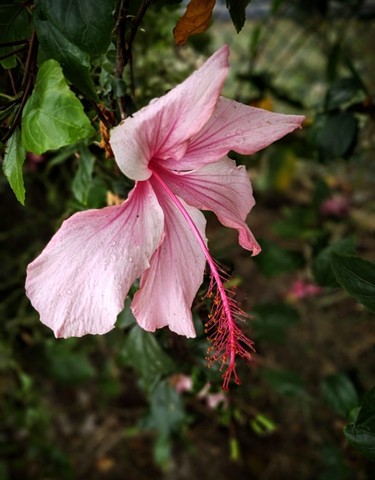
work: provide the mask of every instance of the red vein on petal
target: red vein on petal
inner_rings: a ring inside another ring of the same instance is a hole
[[[226,280],[224,272],[217,265],[211,255],[206,244],[194,222],[181,202],[164,180],[153,168],[153,177],[154,177],[183,216],[194,234],[204,254],[210,269],[211,275],[211,281],[207,297],[210,298],[214,297],[212,308],[209,318],[205,325],[205,333],[209,334],[208,340],[212,343],[208,350],[208,355],[207,359],[209,367],[217,361],[221,363],[220,370],[226,369],[223,375],[223,389],[228,390],[231,377],[234,376],[235,383],[240,384],[240,380],[236,371],[236,355],[249,361],[251,360],[251,355],[250,351],[254,351],[253,343],[241,330],[237,321],[243,321],[248,317],[246,313],[241,310],[234,298],[234,292],[224,287],[223,280]]]

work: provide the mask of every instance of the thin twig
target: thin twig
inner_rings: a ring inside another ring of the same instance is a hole
[[[1,61],[18,53],[23,51],[27,49],[27,45],[25,45],[4,55],[0,56],[0,61]]]
[[[114,126],[108,120],[98,105],[93,101],[91,101],[91,103],[99,119],[105,126],[109,131]]]
[[[2,140],[2,143],[6,143],[12,135],[16,129],[20,121],[23,109],[25,105],[32,87],[33,83],[30,77],[30,81],[27,84],[22,96],[22,99],[15,116],[12,124],[8,131],[4,136]]]
[[[28,78],[31,72],[30,73],[32,63],[35,59],[35,52],[37,45],[37,39],[35,31],[33,31],[32,34],[30,41],[28,56],[27,57],[25,67],[23,79],[21,85],[21,89],[23,89],[28,81]]]
[[[127,64],[131,56],[132,45],[137,32],[141,22],[147,10],[151,4],[153,0],[143,0],[139,10],[132,23],[132,27],[129,36],[127,40],[125,60],[125,65]]]
[[[117,40],[116,43],[116,58],[115,77],[120,80],[122,80],[125,66],[130,63],[131,90],[133,94],[135,89],[134,84],[134,76],[132,60],[132,48],[133,42],[144,15],[151,4],[153,0],[144,0],[132,22],[131,29],[127,38],[126,37],[126,31],[129,7],[129,0],[121,0],[118,12],[116,27]],[[126,112],[125,97],[121,96],[117,100],[120,115],[122,119],[126,119]]]
[[[126,25],[128,6],[128,0],[121,0],[118,14],[118,18],[116,31],[117,35],[116,48],[116,60],[115,77],[122,81],[122,79],[125,63],[125,58],[126,48],[125,43]],[[120,113],[122,119],[126,118],[125,98],[122,96],[117,99],[118,106]]]
[[[1,42],[0,44],[0,48],[3,48],[15,46],[29,43],[29,39],[25,39],[21,40],[17,40],[6,42]]]
[[[20,122],[23,109],[31,91],[32,87],[34,83],[34,76],[35,64],[37,49],[37,38],[34,31],[31,38],[29,46],[29,50],[27,58],[23,77],[21,87],[23,91],[21,101],[12,123],[7,133],[3,136],[2,142],[5,144],[13,134]]]
[[[12,72],[9,68],[7,71],[9,78],[9,79],[13,93],[14,97],[15,96],[17,95],[17,91],[14,80]]]

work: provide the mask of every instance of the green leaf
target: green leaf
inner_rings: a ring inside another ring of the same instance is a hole
[[[173,434],[179,432],[186,421],[186,416],[183,404],[180,396],[172,386],[166,381],[162,381],[150,392],[150,410],[148,415],[141,423],[141,427],[147,429],[151,429],[156,431],[158,435],[154,447],[154,457],[156,464],[166,467],[171,459],[172,447],[171,439]]]
[[[332,257],[332,268],[338,282],[349,294],[356,298],[358,302],[365,306],[370,312],[375,313],[375,264],[362,259],[358,257],[352,256],[334,254]]]
[[[75,197],[79,202],[86,206],[87,206],[87,200],[91,185],[93,172],[94,169],[95,157],[90,151],[86,145],[81,145],[79,152],[79,164],[77,172],[73,180],[72,185],[72,190]]]
[[[342,449],[337,447],[335,444],[328,443],[321,446],[321,454],[322,460],[325,465],[324,469],[317,478],[317,480],[342,480],[351,479],[355,478],[355,473],[346,462]]]
[[[251,0],[226,0],[226,4],[230,14],[233,23],[238,34],[242,29],[246,20],[246,8],[249,4]]]
[[[358,131],[358,122],[354,115],[347,112],[337,113],[322,116],[316,128],[315,142],[324,159],[329,159],[347,156],[352,148],[356,140]]]
[[[26,149],[37,154],[41,154],[49,150],[54,150],[94,135],[94,130],[85,114],[81,103],[69,88],[62,72],[60,65],[54,60],[48,60],[42,64],[39,70],[34,90],[32,95],[27,102],[23,111],[22,122],[22,130],[23,142]]]
[[[375,387],[365,395],[363,402],[355,421],[348,424],[344,429],[344,433],[350,444],[368,458],[375,461]]]
[[[284,238],[299,238],[305,240],[310,239],[314,239],[320,236],[322,231],[315,227],[316,219],[316,214],[313,208],[307,208],[295,207],[293,208],[286,208],[282,211],[283,216],[282,220],[274,222],[271,228],[276,234]]]
[[[286,336],[287,330],[299,320],[298,312],[291,305],[281,304],[265,304],[257,305],[253,310],[254,318],[253,325],[254,335],[257,340],[266,340],[277,343],[281,343],[284,342]]]
[[[26,151],[23,145],[20,130],[16,129],[8,142],[4,158],[3,168],[4,174],[7,178],[12,189],[15,194],[18,201],[23,205],[25,201],[25,191],[22,172],[22,166],[26,157]]]
[[[128,364],[132,366],[140,377],[143,387],[147,390],[151,390],[163,375],[173,371],[174,367],[173,362],[169,356],[163,351],[155,337],[156,335],[145,331],[136,325],[131,330],[125,343],[122,353],[122,359]]]
[[[31,32],[29,14],[23,1],[7,1],[0,5],[0,43],[16,41],[26,39],[30,36]],[[0,64],[5,68],[14,68],[16,65],[16,59],[14,55],[1,61]],[[0,48],[0,56],[8,54],[17,49],[20,45],[11,47]]]
[[[41,9],[48,19],[49,22],[54,26],[71,42],[82,50],[93,56],[95,56],[105,53],[111,40],[111,34],[114,24],[114,20],[113,11],[116,4],[116,0],[103,0],[99,2],[92,2],[92,0],[76,0],[73,2],[56,2],[56,0],[37,0],[37,8]]]
[[[351,411],[358,403],[358,396],[353,384],[345,374],[340,373],[338,374],[334,374],[329,376],[324,379],[321,386],[322,392],[329,405],[331,406],[336,413],[347,417]]]
[[[264,370],[262,373],[263,378],[270,384],[275,391],[282,395],[289,396],[300,396],[305,394],[305,385],[303,380],[301,376],[297,373],[292,371],[286,370]]]
[[[131,301],[131,300],[128,296],[125,301],[125,305],[123,310],[118,314],[117,320],[116,327],[123,329],[127,328],[136,324],[136,320],[134,316],[130,307]]]
[[[90,380],[95,376],[95,371],[87,355],[81,352],[75,352],[72,347],[73,342],[66,341],[62,343],[58,343],[54,342],[47,345],[47,349],[46,353],[47,357],[46,367],[49,374],[58,381],[65,384],[73,384],[77,385]]]
[[[353,237],[349,237],[338,240],[321,251],[316,257],[313,262],[312,269],[316,282],[321,286],[335,287],[339,286],[332,268],[332,257],[334,253],[345,254],[353,254],[355,251],[355,243]]]
[[[44,59],[51,58],[56,60],[63,66],[64,72],[69,80],[86,95],[94,101],[98,100],[90,74],[90,57],[105,53],[111,40],[111,33],[114,23],[113,10],[115,6],[115,0],[104,0],[96,3],[91,0],[78,0],[68,3],[51,0],[37,0],[33,17],[36,30]]]
[[[326,99],[326,108],[329,110],[333,110],[343,106],[348,106],[354,101],[358,101],[363,100],[365,93],[362,85],[358,78],[354,77],[346,77],[338,80],[333,84],[331,86],[327,92]]]
[[[166,381],[162,381],[152,390],[150,399],[151,405],[150,413],[145,422],[145,426],[156,430],[162,437],[167,438],[173,433],[178,431],[184,420],[185,414],[180,396],[172,386]]]
[[[281,273],[288,272],[295,270],[302,266],[304,262],[303,257],[299,252],[282,248],[270,241],[264,239],[259,242],[262,248],[262,253],[258,256],[254,258],[254,261],[260,269],[264,275],[269,277],[281,274]]]

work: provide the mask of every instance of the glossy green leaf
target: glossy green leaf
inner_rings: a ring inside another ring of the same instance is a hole
[[[81,103],[69,88],[62,72],[60,65],[54,60],[48,60],[42,64],[39,70],[33,94],[26,103],[23,113],[22,122],[22,137],[25,148],[33,153],[41,154],[49,150],[54,150],[92,136],[95,132],[88,118],[85,114]]]
[[[341,255],[335,254],[332,257],[332,268],[338,282],[349,294],[356,298],[358,302],[362,304],[369,310],[375,314],[375,264],[354,256]]]
[[[358,403],[358,396],[353,384],[345,374],[340,373],[338,374],[334,374],[329,376],[324,379],[321,386],[322,392],[329,405],[331,406],[336,413],[344,416],[348,416],[350,412]]]
[[[249,4],[251,0],[226,0],[226,4],[230,14],[233,23],[238,34],[242,29],[246,20],[246,8]]]
[[[143,386],[147,390],[151,389],[155,386],[162,376],[172,371],[174,368],[173,362],[169,356],[163,351],[154,334],[145,331],[136,325],[131,330],[125,343],[122,353],[122,358],[126,363],[131,365],[136,371],[139,376]]]
[[[4,173],[7,178],[12,189],[15,194],[18,201],[24,205],[25,199],[25,189],[23,180],[22,167],[26,157],[26,151],[23,145],[20,130],[16,129],[8,142],[4,158],[3,169]]]
[[[345,254],[353,254],[355,251],[355,243],[353,237],[349,237],[338,240],[321,251],[316,257],[313,262],[312,269],[316,281],[320,286],[338,287],[339,283],[337,282],[336,277],[332,268],[332,257],[334,253]]]
[[[255,307],[251,313],[254,317],[252,325],[254,333],[254,337],[258,340],[265,340],[277,343],[281,343],[285,340],[288,329],[299,320],[299,314],[292,306],[280,303],[281,304],[262,304]]]
[[[114,24],[113,11],[115,4],[114,0],[104,0],[100,2],[93,2],[89,0],[79,0],[67,3],[50,0],[37,0],[33,20],[40,44],[42,59],[52,58],[56,60],[63,66],[64,72],[68,79],[87,96],[94,101],[98,100],[90,74],[90,57],[100,54],[105,52],[110,42],[112,29]]]
[[[56,0],[37,0],[36,5],[39,12],[39,16],[44,15],[47,21],[60,32],[62,36],[78,47],[83,51],[91,55],[96,55],[107,52],[106,51],[111,39],[111,32],[114,25],[114,19],[113,12],[116,2],[115,0],[102,0],[98,3],[91,0],[76,0],[73,2],[56,2]]]
[[[95,102],[99,102],[90,73],[90,56],[81,50],[64,37],[52,24],[43,21],[39,22],[35,21],[38,37],[42,41],[41,50],[41,57],[43,60],[52,59],[57,60],[62,66],[64,70],[64,74],[82,93]]]
[[[360,451],[364,455],[371,460],[375,460],[375,388],[373,388],[364,398],[363,402],[356,419],[345,427],[344,432],[347,439],[352,446]]]
[[[81,145],[78,153],[79,159],[79,163],[77,172],[73,180],[72,185],[72,190],[75,197],[79,202],[86,206],[87,204],[87,200],[91,185],[95,161],[95,157],[90,151],[87,146]]]

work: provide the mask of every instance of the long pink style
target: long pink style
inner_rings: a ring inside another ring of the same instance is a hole
[[[238,306],[232,295],[234,293],[227,290],[224,286],[221,275],[199,231],[194,222],[178,198],[173,192],[160,175],[153,168],[153,176],[159,183],[173,203],[182,215],[193,232],[203,252],[209,266],[211,274],[211,282],[207,297],[211,298],[216,285],[216,292],[211,312],[208,320],[205,325],[205,332],[210,334],[209,339],[212,344],[207,351],[209,355],[207,358],[209,365],[217,361],[221,362],[221,370],[226,367],[223,377],[223,389],[228,390],[231,377],[233,373],[236,384],[240,384],[240,380],[236,370],[236,357],[237,355],[247,360],[251,361],[251,354],[249,350],[253,350],[253,342],[247,338],[238,326],[236,320],[247,316]]]

